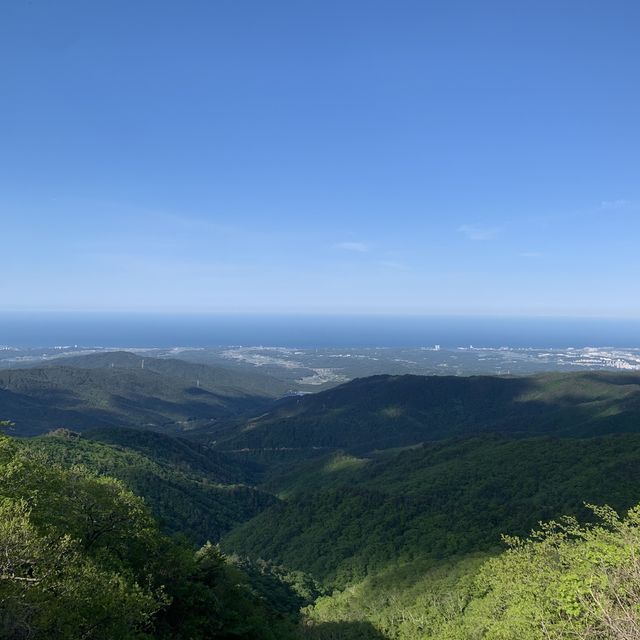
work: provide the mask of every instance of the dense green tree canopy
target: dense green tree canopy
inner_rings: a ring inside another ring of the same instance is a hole
[[[532,379],[375,377],[312,397],[285,399],[248,423],[240,419],[180,436],[112,426],[77,433],[65,428],[29,440],[0,436],[0,637],[15,640],[136,639],[183,640],[638,640],[640,600],[640,508],[640,443],[637,375],[543,375]],[[611,506],[588,509],[585,503]]]
[[[288,618],[271,613],[253,594],[243,573],[229,564],[217,548],[209,543],[195,553],[191,547],[164,536],[140,497],[135,496],[121,481],[107,476],[97,476],[81,465],[62,466],[4,436],[0,436],[0,636],[11,640],[147,638],[261,638],[268,639],[287,638]]]

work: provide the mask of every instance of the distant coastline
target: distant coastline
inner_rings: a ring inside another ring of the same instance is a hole
[[[117,347],[198,347],[232,345],[301,347],[413,347],[439,345],[443,347],[530,347],[534,348],[601,347],[640,347],[640,319],[572,318],[528,318],[437,316],[294,315],[127,313],[0,312],[0,344],[21,347],[50,347],[58,345]]]

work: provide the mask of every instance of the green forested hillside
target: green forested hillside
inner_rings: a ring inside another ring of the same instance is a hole
[[[319,638],[329,640],[330,636],[321,631],[328,624],[347,623],[357,621],[369,623],[369,627],[360,634],[351,633],[347,626],[343,631],[340,640],[436,640],[447,637],[440,634],[445,623],[459,618],[475,591],[474,580],[480,568],[491,556],[476,553],[440,561],[423,558],[407,562],[394,562],[346,588],[318,598],[312,606],[305,609],[305,621],[308,628],[313,629]],[[468,635],[450,636],[448,640],[476,640],[482,636]]]
[[[191,439],[180,436],[172,436],[148,430],[121,428],[100,428],[82,432],[83,438],[138,452],[149,458],[170,468],[195,473],[209,474],[219,482],[255,484],[262,466],[248,461],[240,463],[223,452],[217,451]]]
[[[219,364],[215,366],[186,361],[179,358],[162,358],[140,355],[127,351],[111,351],[78,356],[69,356],[54,359],[47,363],[41,362],[36,368],[53,367],[70,367],[86,369],[144,369],[183,383],[187,386],[196,386],[199,381],[201,388],[216,390],[221,393],[273,397],[282,396],[290,390],[288,383],[267,374],[250,370],[239,371]]]
[[[414,449],[370,459],[339,455],[309,463],[270,483],[285,499],[229,533],[223,540],[224,548],[252,556],[272,559],[294,569],[302,570],[330,585],[346,585],[394,561],[410,561],[423,556],[439,559],[480,550],[489,551],[498,547],[501,533],[524,535],[540,521],[566,514],[587,516],[584,501],[626,509],[640,497],[640,433],[589,439],[509,439],[496,436],[428,444]]]
[[[337,637],[346,640],[387,638],[391,640],[631,640],[640,637],[640,507],[635,507],[622,519],[611,508],[595,507],[596,521],[586,526],[571,518],[545,523],[528,538],[507,538],[508,550],[489,558],[476,555],[434,565],[422,562],[394,565],[342,591],[318,599],[314,606],[305,610],[307,626],[326,640],[333,636],[324,632],[328,623],[345,624]],[[366,622],[371,626],[360,634],[352,633],[348,624],[352,621]]]
[[[344,449],[359,452],[405,446],[431,440],[496,432],[523,437],[544,434],[571,436],[587,436],[609,433],[640,430],[640,377],[636,374],[612,374],[588,372],[577,374],[548,374],[526,377],[375,376],[356,380],[317,394],[285,399],[270,412],[224,435],[215,435],[220,447],[225,449],[306,448]]]
[[[357,381],[321,394],[277,401],[262,417],[240,420],[237,405],[211,427],[181,431],[181,437],[127,424],[127,407],[120,407],[123,423],[101,425],[78,433],[63,428],[34,438],[0,440],[0,534],[0,550],[8,560],[0,568],[0,636],[15,640],[47,638],[256,638],[320,640],[633,640],[639,639],[640,573],[633,554],[640,548],[636,510],[623,521],[614,516],[640,502],[639,376],[584,373],[516,378],[427,379],[414,376],[382,376]],[[28,371],[42,407],[39,424],[59,410],[64,383],[79,405],[78,416],[100,398],[110,398],[117,385],[134,395],[136,380],[147,393],[154,378],[160,398],[185,392],[164,374],[134,369],[68,369],[58,392],[52,394],[46,369]],[[502,536],[526,536],[543,521],[562,520],[529,540],[510,539],[506,552]],[[105,523],[103,546],[93,548],[94,522]],[[98,595],[84,588],[87,580],[105,586]],[[155,395],[143,396],[153,412]],[[610,506],[593,511],[585,503]],[[223,551],[206,543],[219,541]]]
[[[147,368],[84,368],[52,366],[47,368],[7,370],[0,372],[0,411],[16,424],[15,433],[22,435],[36,435],[47,431],[54,427],[62,427],[80,430],[99,427],[118,426],[136,427],[177,432],[204,424],[210,425],[246,412],[260,412],[270,405],[269,396],[255,395],[235,388],[219,387],[211,380],[199,380],[194,373],[193,378],[175,377]]]
[[[277,499],[272,495],[242,483],[245,474],[229,463],[221,464],[220,455],[214,456],[207,462],[197,445],[191,445],[178,439],[162,435],[115,429],[90,434],[93,438],[98,437],[119,441],[118,445],[107,444],[64,432],[20,441],[20,447],[51,463],[69,466],[79,463],[96,474],[117,478],[137,494],[143,498],[164,529],[172,533],[181,533],[198,544],[219,540],[222,535],[274,503]]]
[[[68,467],[55,464],[38,453],[0,436],[0,637],[10,640],[76,640],[80,638],[99,640],[156,638],[194,640],[237,638],[275,640],[291,637],[293,620],[270,610],[252,590],[245,576],[225,560],[216,547],[207,544],[198,551],[163,536],[141,500],[128,491],[120,481],[107,477],[97,477],[81,466]]]

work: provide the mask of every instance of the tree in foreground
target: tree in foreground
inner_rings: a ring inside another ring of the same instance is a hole
[[[193,640],[216,639],[274,640],[288,637],[289,620],[276,619],[253,594],[243,574],[228,563],[216,546],[208,544],[197,552],[189,544],[164,536],[142,501],[116,479],[96,476],[81,466],[62,467],[43,459],[7,436],[0,436],[0,637],[9,640],[137,640],[157,638]]]
[[[483,565],[475,582],[476,591],[465,609],[464,615],[445,629],[440,637],[497,640],[537,640],[560,639],[601,640],[638,640],[640,636],[640,506],[632,508],[623,519],[609,507],[591,507],[598,519],[595,525],[581,525],[571,517],[545,525],[528,539],[506,538],[510,549]]]

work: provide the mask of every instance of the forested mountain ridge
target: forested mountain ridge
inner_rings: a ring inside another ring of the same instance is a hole
[[[430,440],[495,432],[525,437],[540,434],[583,436],[638,430],[636,415],[640,410],[640,377],[636,374],[578,373],[541,375],[525,377],[377,376],[361,378],[317,394],[277,398],[287,391],[286,383],[255,373],[244,373],[167,358],[146,358],[127,352],[110,352],[77,357],[59,358],[43,367],[0,371],[0,410],[15,422],[17,435],[38,435],[58,426],[78,430],[115,426],[153,429],[175,434],[189,429],[193,435],[222,449],[344,449],[360,452],[406,446]]]
[[[62,432],[18,441],[20,447],[46,461],[66,466],[81,465],[97,475],[115,477],[144,499],[164,530],[174,534],[181,533],[195,543],[217,542],[223,534],[265,509],[277,500],[273,495],[248,484],[250,473],[215,454],[208,461],[198,446],[165,435],[117,428],[79,435]]]
[[[512,439],[493,435],[476,438],[431,443],[415,448],[368,459],[338,453],[304,464],[273,478],[266,486],[285,498],[233,530],[223,540],[223,548],[254,557],[269,558],[294,569],[305,571],[326,584],[346,586],[397,561],[410,561],[425,557],[437,560],[468,553],[498,549],[501,534],[525,535],[541,521],[567,514],[586,518],[589,514],[583,503],[608,504],[621,511],[635,504],[640,496],[640,434],[623,434],[587,439],[560,439],[556,438]]]
[[[586,436],[640,430],[640,375],[632,373],[604,373],[587,372],[517,377],[472,376],[468,377],[402,375],[362,378],[316,394],[283,399],[269,412],[227,432],[217,431],[217,446],[222,449],[307,448],[345,449],[356,453],[418,444],[425,441],[490,433],[500,433],[521,437],[549,434],[561,436]]]
[[[23,435],[36,435],[47,431],[54,427],[64,427],[77,430],[112,426],[137,427],[177,432],[203,424],[209,424],[243,414],[260,413],[271,405],[272,398],[261,390],[258,394],[236,386],[227,386],[228,381],[239,382],[234,378],[221,380],[216,369],[203,365],[179,364],[161,360],[140,366],[144,359],[125,353],[124,360],[139,362],[138,366],[111,367],[101,355],[102,367],[83,368],[67,366],[53,366],[0,371],[0,410],[16,423],[16,433]],[[255,389],[251,378],[247,387]]]
[[[53,540],[42,519],[86,508],[88,503],[75,504],[78,477],[89,487],[97,480],[137,495],[149,525],[160,536],[178,534],[186,541],[157,552],[150,585],[166,585],[167,602],[160,591],[138,591],[140,599],[126,605],[141,613],[124,620],[129,638],[301,638],[312,640],[565,640],[574,639],[621,640],[607,631],[580,590],[593,577],[603,589],[597,598],[614,598],[617,586],[602,583],[609,570],[616,581],[636,569],[621,548],[635,545],[636,515],[624,521],[607,516],[596,530],[572,524],[565,540],[553,527],[530,543],[513,542],[513,551],[502,552],[502,534],[524,536],[541,522],[572,515],[589,524],[597,520],[585,503],[608,504],[621,514],[640,501],[640,375],[581,374],[533,376],[529,378],[380,376],[358,380],[315,395],[273,400],[261,398],[253,419],[231,411],[199,429],[161,431],[132,419],[135,429],[124,420],[75,433],[61,428],[46,436],[0,440],[8,453],[0,464],[0,475],[43,468],[42,481],[53,484],[42,489],[34,470],[16,480],[0,497],[12,501],[0,520],[13,547],[7,553],[22,553],[16,540],[31,527],[36,558],[47,545],[58,545],[68,529],[82,562],[97,563],[73,519],[60,518]],[[150,370],[127,367],[63,368],[75,402],[91,403],[98,397],[113,403],[112,392],[140,382],[147,394],[155,383],[160,395],[144,395],[152,411],[154,398],[183,393],[185,383]],[[24,370],[26,383],[38,389],[42,423],[59,409],[63,386],[52,391],[47,374],[59,368]],[[103,606],[106,615],[119,616],[118,608],[144,574],[138,564],[122,568],[125,591]],[[0,576],[0,630],[4,629],[2,599],[43,598],[38,589],[28,594]],[[608,569],[580,564],[581,543],[607,549]],[[527,562],[536,576],[552,575],[546,601],[527,587]],[[36,638],[76,638],[72,633],[56,635],[48,621],[38,618]],[[516,599],[500,588],[510,570],[517,576]],[[572,573],[567,579],[553,560],[559,552]],[[73,575],[59,573],[65,584],[76,590]],[[178,580],[173,570],[184,561],[189,566]],[[128,528],[116,544],[127,547]],[[219,541],[225,554],[205,543]],[[541,625],[551,625],[554,634],[544,635]],[[588,626],[601,635],[580,635]],[[214,595],[206,590],[217,584],[221,590]],[[80,579],[89,570],[77,564]],[[0,405],[9,418],[12,405]],[[209,595],[199,601],[192,590]],[[162,558],[172,566],[161,571]],[[181,631],[179,620],[191,620]],[[90,631],[86,638],[104,638]]]
[[[237,460],[222,452],[216,450],[184,435],[170,435],[148,430],[113,427],[88,430],[82,433],[82,438],[114,446],[120,449],[135,451],[153,460],[170,468],[195,473],[212,475],[217,482],[232,483],[256,484],[261,476],[262,468],[255,463],[243,462],[239,464]]]
[[[36,365],[29,365],[30,368],[67,367],[86,369],[145,369],[183,382],[190,386],[194,386],[199,382],[203,388],[212,389],[229,394],[265,396],[266,397],[279,397],[287,393],[290,389],[287,383],[273,376],[255,371],[245,371],[239,372],[231,367],[215,366],[187,361],[179,358],[159,357],[138,354],[127,351],[109,351],[76,356],[65,356],[46,361],[41,361]]]

